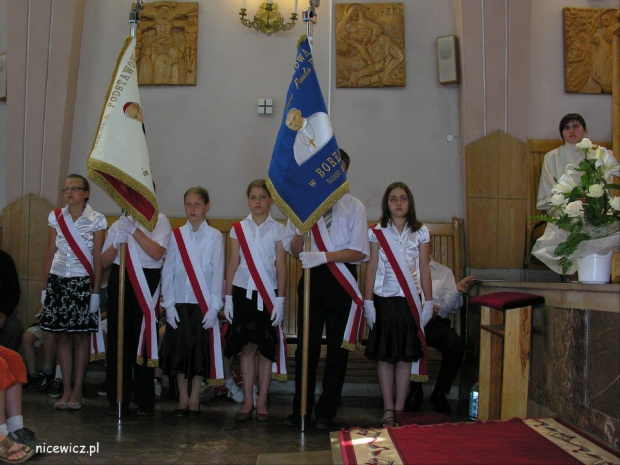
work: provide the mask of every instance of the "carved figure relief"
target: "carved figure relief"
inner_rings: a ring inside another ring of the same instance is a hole
[[[340,3],[335,5],[336,42],[336,87],[406,87],[405,45],[404,28],[404,3],[396,3],[344,4]]]
[[[137,30],[137,44],[136,48],[138,72],[138,81],[140,85],[196,85],[197,32],[198,26],[198,2],[185,3],[170,1],[157,1],[145,3]]]
[[[563,8],[564,44],[565,91],[577,93],[611,93],[612,85],[612,39],[613,31],[620,22],[620,9]]]

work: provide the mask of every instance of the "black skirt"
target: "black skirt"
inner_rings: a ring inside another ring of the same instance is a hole
[[[180,373],[184,374],[186,378],[191,379],[197,375],[209,376],[210,362],[210,342],[209,331],[204,329],[202,321],[203,317],[198,304],[176,304],[179,320],[177,330],[167,324],[160,354],[164,371],[169,374],[174,376]]]
[[[98,313],[90,313],[90,297],[92,293],[92,282],[90,277],[61,277],[50,273],[46,290],[46,296],[41,317],[41,328],[46,331],[57,332],[96,332],[98,328]]]
[[[228,359],[238,354],[244,346],[250,343],[256,344],[260,353],[266,358],[275,363],[276,357],[275,348],[277,344],[277,338],[276,329],[272,325],[270,314],[266,308],[262,311],[257,310],[257,291],[253,291],[251,300],[246,298],[246,289],[234,285],[232,294],[234,311],[233,316],[233,321],[228,330],[226,336],[227,342],[224,354]]]
[[[391,297],[387,298],[374,295],[374,300],[376,311],[376,321],[374,327],[369,334],[365,356],[370,359],[377,361],[383,361],[392,364],[399,362],[417,362],[423,357],[423,348],[417,333],[417,326],[405,297]]]

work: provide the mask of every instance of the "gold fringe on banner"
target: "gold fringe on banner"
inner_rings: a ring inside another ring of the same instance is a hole
[[[105,95],[99,120],[97,127],[99,129],[101,125],[108,100],[110,96],[112,90],[114,86],[118,70],[121,60],[130,44],[132,40],[132,36],[127,36],[124,42],[121,50],[117,58],[114,70],[110,79],[110,83],[107,91]],[[89,153],[91,153],[94,149],[97,138],[99,132],[97,131],[94,136],[92,145]]]
[[[292,222],[302,233],[306,233],[323,215],[327,210],[331,207],[343,196],[349,192],[350,187],[348,180],[341,186],[329,195],[308,218],[304,223],[300,219],[286,202],[282,198],[268,176],[266,182],[269,190],[276,204],[279,208]]]
[[[113,89],[121,61],[132,41],[132,36],[127,36],[124,41],[122,48],[117,58],[104,99],[97,127],[98,128],[93,139],[87,162],[87,177],[99,185],[121,208],[125,210],[143,225],[148,231],[152,232],[157,222],[159,211],[155,195],[147,188],[117,168],[109,164],[99,160],[91,160],[90,155],[94,150],[99,133],[108,100]],[[99,172],[105,173],[119,180],[140,194],[154,206],[154,214],[149,222],[136,209],[111,187],[106,179]]]
[[[150,190],[120,169],[112,165],[102,161],[89,158],[87,163],[88,167],[87,176],[96,183],[123,209],[136,220],[138,220],[148,231],[152,232],[158,220],[158,215],[159,211],[155,195]],[[130,203],[121,196],[108,182],[100,172],[111,176],[125,184],[148,200],[150,204],[154,206],[154,213],[152,217],[149,221]]]
[[[272,373],[271,379],[276,381],[283,382],[284,382],[288,380],[288,376],[286,374],[282,374]]]
[[[224,385],[224,379],[208,379],[207,382],[208,385],[214,387],[220,386]]]

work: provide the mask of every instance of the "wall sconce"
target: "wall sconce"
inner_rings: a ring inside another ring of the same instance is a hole
[[[242,24],[249,28],[253,28],[268,35],[276,32],[289,30],[293,28],[297,19],[297,8],[298,0],[294,0],[293,10],[291,16],[291,22],[285,23],[281,15],[278,10],[278,4],[270,0],[268,0],[262,3],[252,21],[245,18],[246,14],[246,0],[242,0],[242,4],[239,15]]]

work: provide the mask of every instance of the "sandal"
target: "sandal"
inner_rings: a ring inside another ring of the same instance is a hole
[[[5,436],[3,440],[0,443],[0,461],[7,463],[20,463],[24,462],[30,458],[35,454],[34,450],[27,446],[14,442]],[[10,458],[20,453],[26,453],[23,457],[15,459]],[[12,451],[10,450],[15,446],[19,446],[16,450]]]
[[[385,414],[389,412],[395,413],[394,409],[385,409],[384,412],[384,417],[382,421],[382,427],[386,428],[387,427],[395,427],[396,425],[394,414],[385,418]]]
[[[54,408],[57,410],[66,410],[68,402],[61,402],[59,401],[54,404]]]

